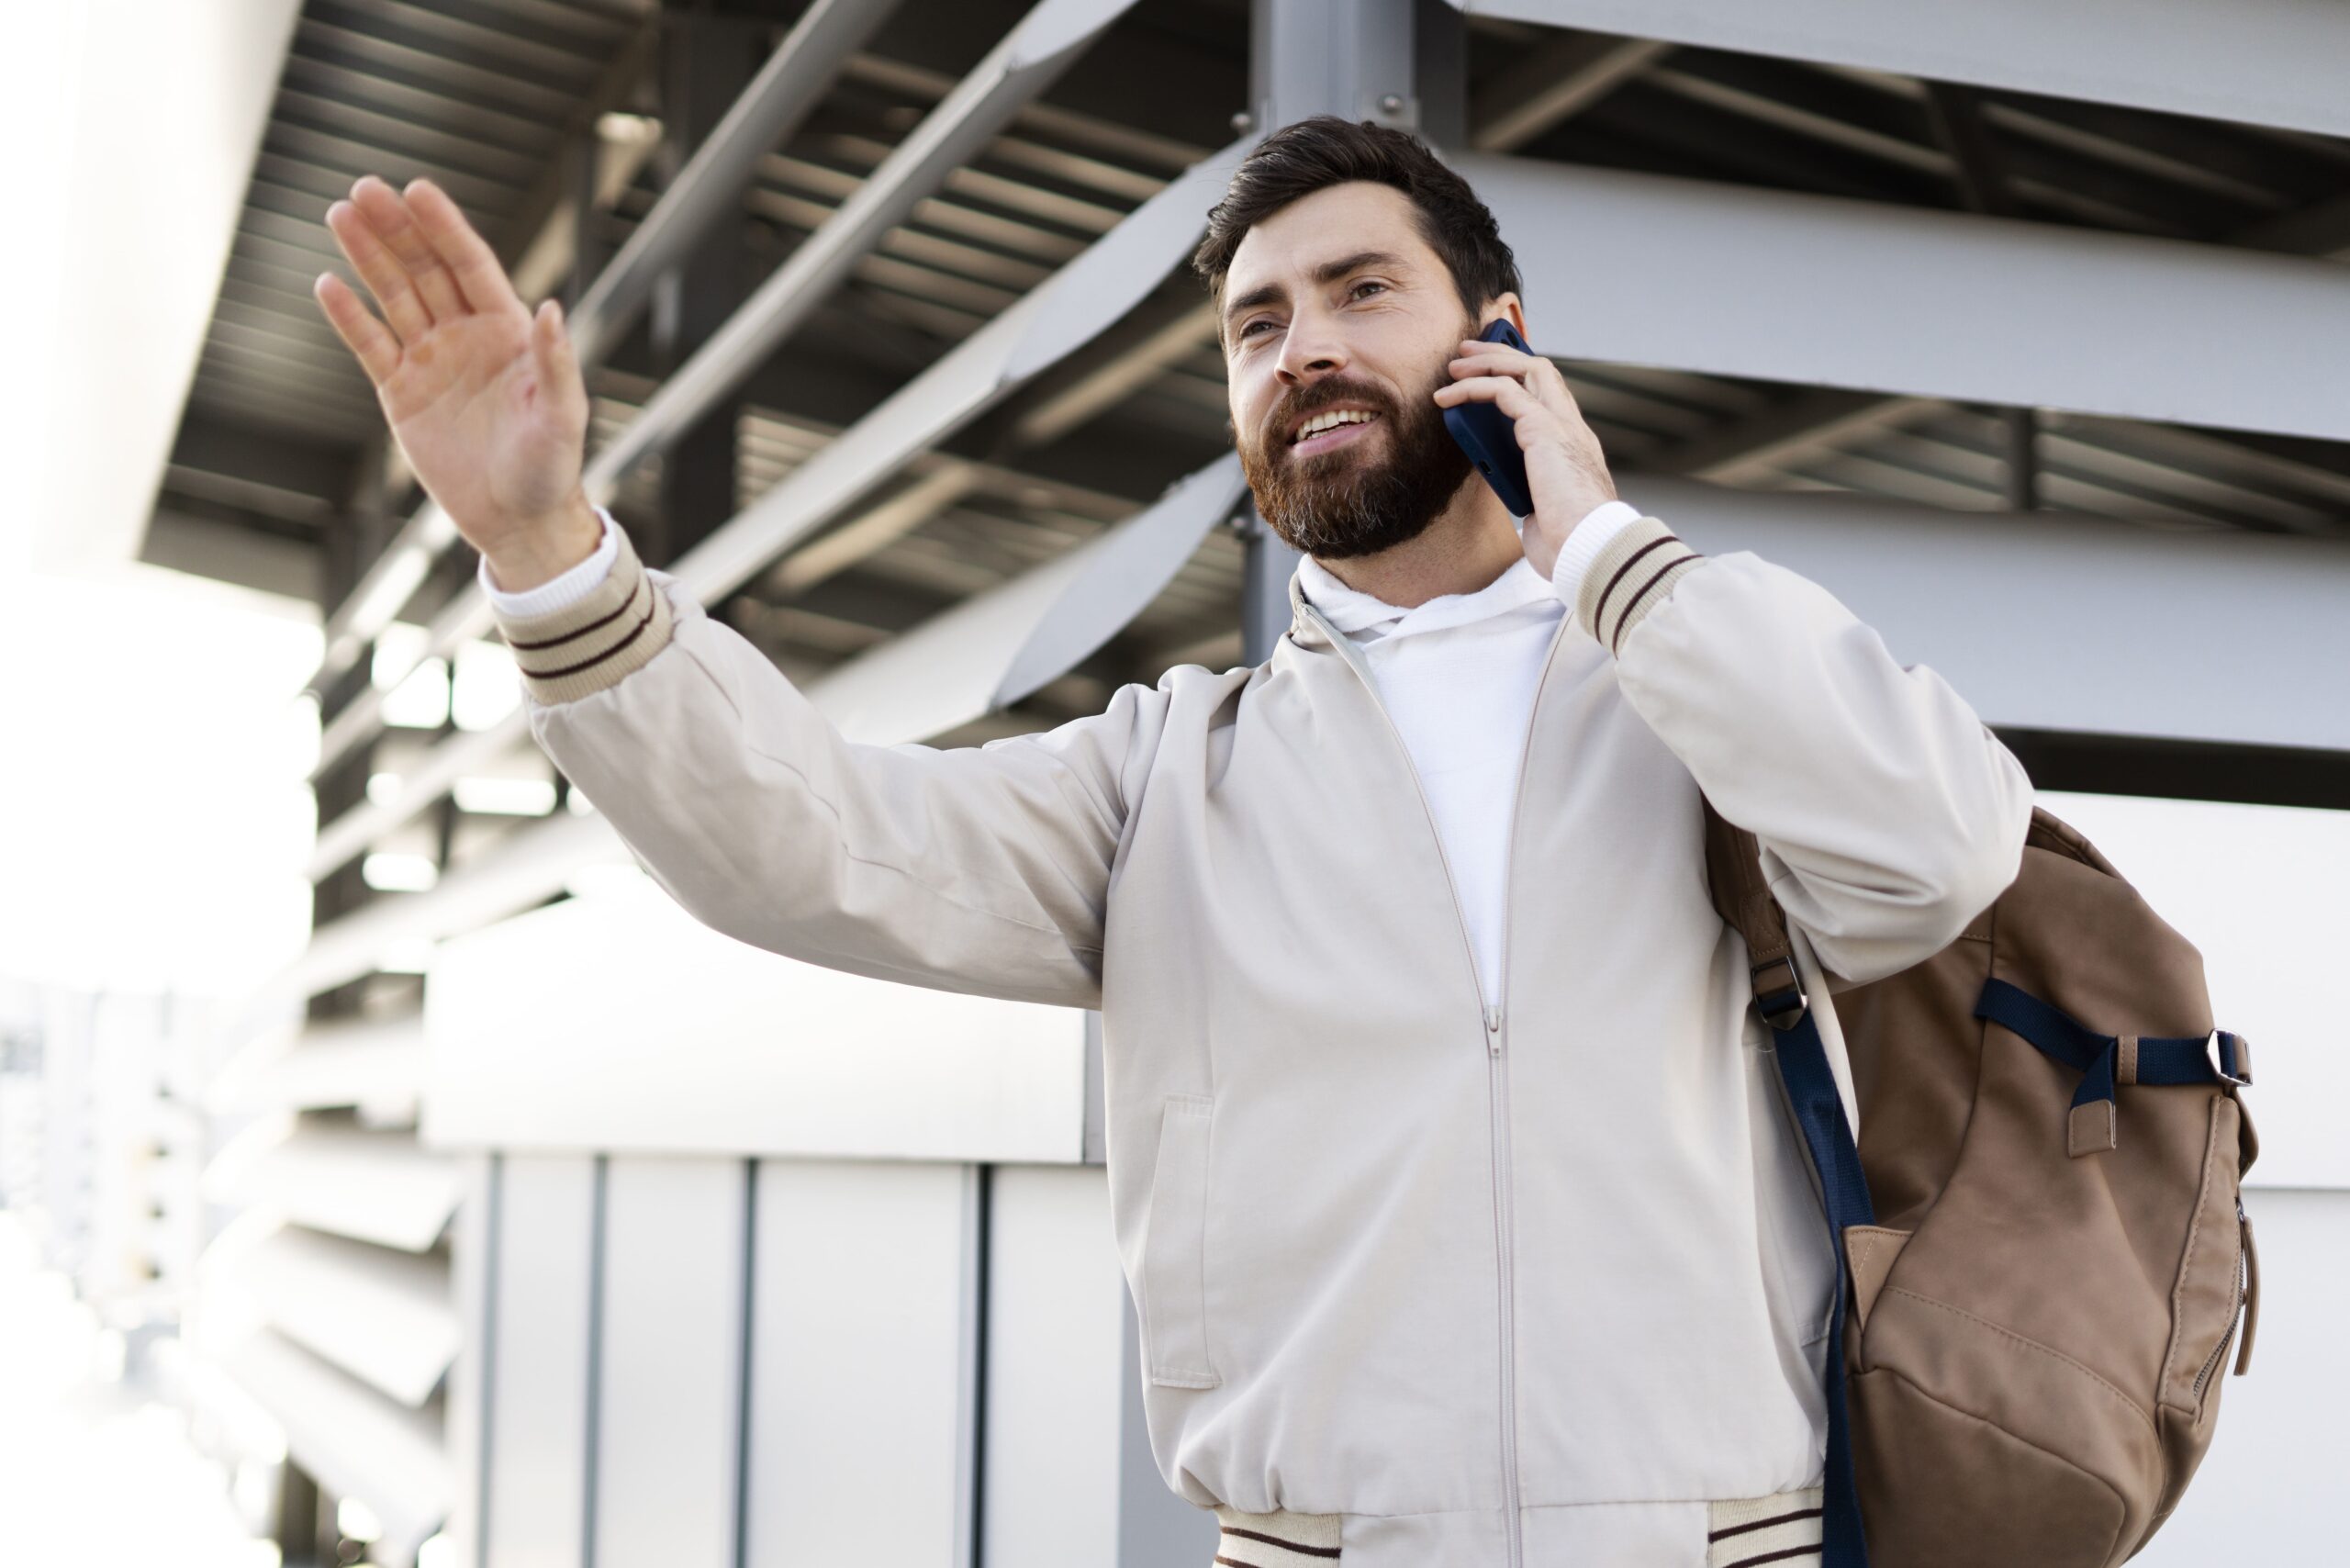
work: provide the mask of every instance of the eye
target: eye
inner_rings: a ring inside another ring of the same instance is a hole
[[[1270,328],[1272,324],[1269,319],[1262,318],[1256,318],[1243,324],[1238,330],[1236,335],[1237,339],[1246,339],[1255,334],[1259,328]]]
[[[1349,299],[1361,297],[1363,289],[1378,290],[1385,290],[1388,285],[1373,280],[1365,280],[1351,286],[1349,292]]]

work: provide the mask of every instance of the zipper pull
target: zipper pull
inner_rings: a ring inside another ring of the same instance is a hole
[[[1488,1036],[1489,1054],[1500,1055],[1500,1042],[1501,1009],[1498,1004],[1487,1004],[1483,1010],[1484,1020]]]
[[[2233,1375],[2242,1377],[2248,1370],[2259,1309],[2259,1281],[2257,1254],[2251,1222],[2239,1195],[2236,1205],[2242,1237],[2240,1303],[2243,1313],[2241,1335]]]

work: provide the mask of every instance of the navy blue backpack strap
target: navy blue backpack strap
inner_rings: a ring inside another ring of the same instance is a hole
[[[2242,1036],[2219,1029],[2205,1036],[2170,1037],[2101,1035],[2088,1028],[2057,1007],[2003,980],[1987,979],[1974,1014],[2008,1028],[2047,1056],[2084,1074],[2071,1103],[2068,1146],[2076,1156],[2112,1148],[2117,1142],[2116,1088],[2119,1082],[2161,1085],[2248,1085],[2252,1081],[2249,1044]]]
[[[1825,1393],[1829,1426],[1823,1491],[1823,1568],[1866,1568],[1868,1559],[1852,1451],[1843,1350],[1849,1273],[1843,1237],[1847,1226],[1874,1225],[1874,1215],[1853,1133],[1807,997],[1797,981],[1785,991],[1758,997],[1757,1004],[1774,1031],[1776,1064],[1821,1193],[1836,1267],[1834,1303],[1826,1353]],[[1792,955],[1755,966],[1757,971],[1782,963],[1794,976]]]

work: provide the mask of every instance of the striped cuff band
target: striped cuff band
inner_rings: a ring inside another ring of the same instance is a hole
[[[1601,550],[1583,574],[1577,593],[1575,611],[1579,623],[1612,653],[1619,652],[1625,633],[1671,594],[1672,587],[1706,559],[1655,518],[1645,517],[1622,528]]]
[[[1251,1515],[1223,1505],[1214,1509],[1221,1528],[1214,1562],[1224,1568],[1334,1568],[1340,1557],[1341,1517],[1336,1514],[1307,1514],[1290,1510]]]
[[[1813,1568],[1821,1561],[1823,1487],[1816,1487],[1768,1496],[1710,1503],[1707,1565],[1713,1568]]]
[[[606,689],[650,661],[671,640],[672,614],[666,599],[651,581],[624,531],[616,530],[619,549],[607,577],[586,597],[561,609],[535,616],[496,615],[498,628],[514,655],[531,700],[544,706],[571,701]]]

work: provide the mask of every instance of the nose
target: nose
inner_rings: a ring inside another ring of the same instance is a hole
[[[1326,323],[1312,313],[1300,312],[1288,330],[1275,369],[1276,377],[1285,388],[1299,388],[1345,370],[1348,360],[1343,345]]]

